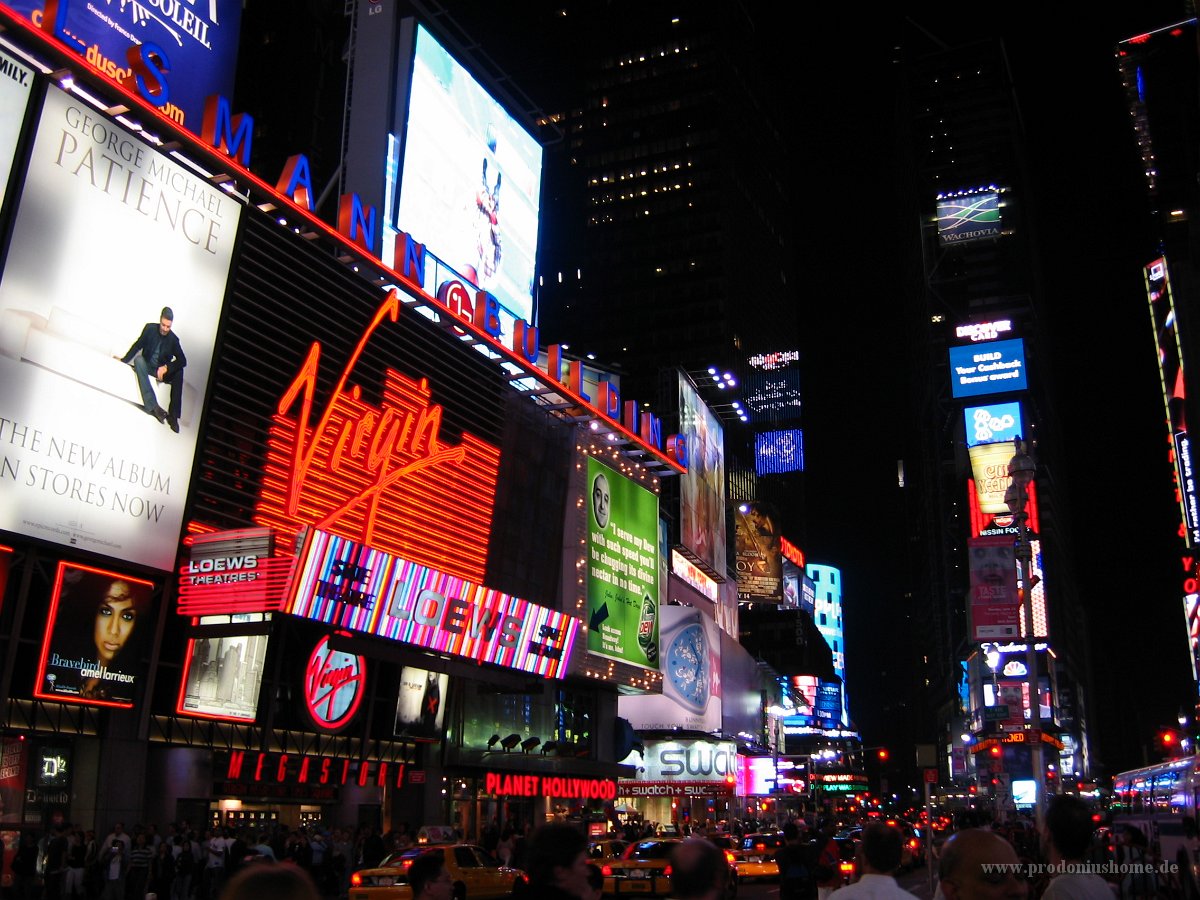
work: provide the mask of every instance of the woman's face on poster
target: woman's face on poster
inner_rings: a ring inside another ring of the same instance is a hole
[[[137,614],[130,586],[123,581],[115,581],[110,586],[97,608],[94,627],[94,639],[99,662],[104,665],[109,665],[116,659],[133,633],[136,623]]]

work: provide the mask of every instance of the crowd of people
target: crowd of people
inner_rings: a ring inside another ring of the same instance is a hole
[[[162,832],[154,825],[138,826],[128,832],[121,821],[101,840],[96,831],[65,823],[40,836],[32,831],[22,832],[11,863],[13,895],[17,900],[143,900],[152,893],[159,900],[218,900],[227,881],[251,862],[262,860],[287,863],[308,875],[320,896],[344,897],[351,872],[376,865],[391,853],[413,845],[416,839],[407,826],[385,834],[370,826],[352,829],[313,827],[290,828],[279,825],[260,830],[219,826],[196,830],[186,822],[168,825]]]

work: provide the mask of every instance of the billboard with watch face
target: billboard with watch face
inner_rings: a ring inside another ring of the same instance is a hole
[[[694,608],[683,606],[663,606],[660,610],[660,638],[659,645],[663,682],[661,695],[621,696],[617,702],[621,716],[629,720],[634,729],[645,730],[677,728],[701,731],[718,731],[722,725],[721,643],[719,630],[714,619]]]

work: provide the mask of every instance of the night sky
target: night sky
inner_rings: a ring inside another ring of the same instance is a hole
[[[771,69],[793,152],[789,178],[805,373],[807,484],[806,547],[810,559],[839,566],[843,572],[850,709],[868,745],[891,744],[905,711],[894,689],[905,654],[896,642],[905,614],[905,572],[914,562],[895,472],[908,405],[900,392],[908,377],[902,340],[901,243],[894,206],[908,179],[897,167],[892,117],[893,49],[921,31],[954,45],[987,36],[1005,38],[1026,130],[1046,292],[1042,315],[1051,335],[1057,409],[1069,459],[1053,461],[1054,477],[1074,543],[1076,579],[1090,615],[1097,690],[1090,703],[1103,764],[1112,772],[1158,758],[1153,734],[1194,701],[1179,592],[1178,511],[1172,500],[1160,390],[1140,272],[1154,250],[1137,201],[1143,188],[1113,55],[1116,41],[1187,17],[1181,2],[1154,0],[1116,9],[1070,4],[1087,15],[1075,16],[1054,4],[909,3],[897,18],[847,19],[843,8],[802,11],[799,27],[783,27],[763,4],[747,4],[760,18],[760,61]],[[569,46],[555,48],[537,11],[547,3],[506,4],[444,0],[447,9],[533,100],[550,110],[561,87],[546,60],[559,51],[564,66],[577,56]]]

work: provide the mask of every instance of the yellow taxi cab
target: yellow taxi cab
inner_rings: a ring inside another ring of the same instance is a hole
[[[779,868],[775,859],[776,853],[784,846],[784,839],[781,832],[748,833],[740,839],[740,844],[734,853],[739,878],[779,878]]]
[[[589,861],[597,865],[601,865],[606,861],[614,860],[620,858],[629,845],[628,841],[617,839],[608,838],[590,842],[588,850]]]
[[[527,881],[525,874],[518,869],[506,867],[480,847],[468,844],[422,845],[401,851],[386,858],[378,867],[356,871],[351,875],[348,900],[412,900],[412,891],[407,878],[408,869],[416,858],[424,853],[433,852],[443,854],[445,868],[453,880],[453,897],[457,900],[493,900],[510,896],[518,885],[524,885]]]
[[[601,868],[604,879],[603,890],[604,895],[621,896],[636,895],[666,897],[670,895],[671,854],[683,838],[652,838],[631,843],[621,858],[604,863]],[[729,851],[723,851],[729,867],[729,876],[727,880],[727,897],[736,896],[737,880],[733,854]]]

